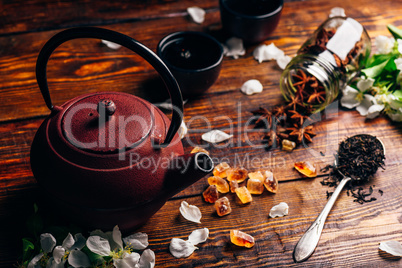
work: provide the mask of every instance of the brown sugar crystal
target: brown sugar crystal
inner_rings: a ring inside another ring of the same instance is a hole
[[[247,188],[251,194],[262,194],[264,189],[264,186],[262,181],[258,179],[253,179],[249,178],[247,182]]]
[[[213,177],[209,177],[208,180],[209,185],[214,185],[216,186],[218,191],[222,193],[226,193],[229,192],[229,186],[228,182],[224,179],[216,176],[211,176]]]
[[[227,179],[228,181],[232,181],[234,180],[238,182],[239,183],[243,182],[247,177],[248,175],[248,171],[244,168],[230,168],[227,172]]]
[[[227,197],[225,196],[215,201],[215,206],[218,216],[223,216],[228,214],[231,213],[232,209],[231,208],[230,203]]]
[[[230,166],[227,162],[223,162],[217,165],[216,165],[213,171],[213,175],[218,177],[225,178],[227,177],[227,170],[231,169],[230,168]]]
[[[217,201],[219,197],[219,194],[216,186],[214,185],[210,185],[203,193],[204,200],[209,203],[215,203],[216,199]]]
[[[248,189],[244,186],[235,189],[236,194],[242,203],[244,204],[248,203],[252,201],[252,197]]]
[[[250,235],[238,230],[230,230],[230,239],[232,243],[238,246],[249,248],[253,247],[255,243],[255,238]]]

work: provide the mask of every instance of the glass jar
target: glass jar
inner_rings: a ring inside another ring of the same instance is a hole
[[[370,54],[371,48],[370,38],[362,25],[352,18],[340,17],[332,17],[321,24],[313,34],[301,47],[297,52],[297,56],[293,58],[283,71],[280,82],[280,88],[284,97],[288,102],[297,97],[305,106],[310,106],[312,112],[317,112],[323,109],[337,98],[338,94],[347,84],[360,70],[365,63]]]

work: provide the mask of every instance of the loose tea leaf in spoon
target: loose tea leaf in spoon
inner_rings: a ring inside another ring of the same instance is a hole
[[[369,135],[356,135],[345,140],[340,143],[338,151],[338,168],[341,173],[352,178],[352,182],[355,184],[362,183],[368,181],[372,175],[376,173],[379,167],[384,168],[384,161],[385,157],[382,143],[376,137]]]

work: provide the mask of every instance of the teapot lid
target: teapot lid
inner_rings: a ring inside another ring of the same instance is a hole
[[[132,148],[141,143],[149,134],[154,127],[154,122],[151,109],[149,103],[133,95],[119,92],[103,92],[82,96],[66,107],[61,122],[62,133],[67,140],[76,147],[83,150],[94,153],[113,153],[122,150]],[[165,129],[160,132],[165,133]]]

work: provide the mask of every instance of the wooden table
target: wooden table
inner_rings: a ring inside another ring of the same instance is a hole
[[[274,61],[259,64],[251,55],[255,46],[249,46],[244,57],[237,59],[225,58],[219,79],[205,94],[186,103],[184,115],[190,131],[183,141],[186,153],[192,149],[192,144],[207,144],[201,140],[201,134],[208,130],[208,124],[195,116],[203,116],[211,123],[211,129],[232,130],[234,135],[225,149],[210,144],[208,149],[213,157],[220,161],[226,158],[232,164],[242,165],[251,171],[263,168],[273,170],[281,182],[278,194],[263,193],[247,205],[240,205],[234,195],[228,195],[234,209],[230,215],[221,218],[216,215],[214,206],[204,202],[201,194],[208,185],[205,177],[170,200],[139,231],[149,234],[150,249],[154,250],[158,267],[346,267],[402,267],[402,260],[384,255],[377,249],[380,242],[390,240],[402,241],[402,177],[401,173],[402,155],[401,125],[392,122],[384,116],[368,121],[356,112],[339,108],[337,101],[325,119],[315,125],[317,135],[309,148],[299,147],[290,153],[277,149],[269,151],[249,144],[245,138],[250,138],[253,144],[261,144],[261,134],[248,123],[252,111],[260,106],[271,107],[284,102],[279,89],[280,70]],[[35,133],[48,112],[35,80],[35,66],[37,55],[46,41],[62,29],[78,26],[98,26],[117,31],[133,37],[155,51],[157,42],[168,33],[183,30],[214,32],[221,28],[218,1],[73,1],[1,1],[0,34],[0,94],[2,102],[0,112],[0,266],[12,267],[21,255],[21,239],[26,233],[26,221],[37,197],[38,187],[30,169],[29,151]],[[112,50],[101,44],[99,40],[79,39],[64,44],[53,53],[48,69],[49,84],[54,102],[59,105],[80,94],[101,91],[121,91],[135,94],[154,102],[163,101],[167,95],[153,95],[151,90],[156,72],[138,56],[126,49]],[[360,133],[368,133],[380,137],[386,146],[386,169],[379,171],[369,185],[374,185],[375,202],[359,204],[342,192],[327,220],[320,242],[314,254],[305,263],[295,264],[292,259],[292,249],[326,203],[326,192],[334,190],[321,185],[320,179],[299,179],[299,175],[293,168],[294,162],[308,160],[319,168],[331,163],[339,142],[346,137]],[[372,39],[379,35],[388,35],[386,24],[402,27],[402,2],[390,0],[378,1],[348,0],[340,1],[310,0],[286,2],[279,25],[267,42],[273,42],[288,55],[293,56],[304,41],[328,16],[330,9],[336,6],[343,7],[348,15],[364,25]],[[170,241],[173,237],[186,238],[193,230],[202,227],[210,228],[210,238],[186,259],[175,259],[168,251]],[[239,229],[254,236],[257,244],[251,249],[237,247],[229,242],[229,229]],[[182,200],[197,206],[202,210],[202,224],[191,223],[179,215],[179,207]],[[248,79],[259,79],[264,86],[264,92],[251,96],[243,95],[238,88]],[[188,6],[199,6],[207,11],[205,22],[200,25],[191,22],[186,12]],[[271,206],[285,201],[290,207],[288,217],[271,219],[268,215]],[[381,197],[379,189],[385,192]]]

